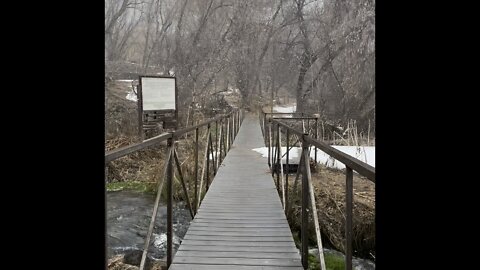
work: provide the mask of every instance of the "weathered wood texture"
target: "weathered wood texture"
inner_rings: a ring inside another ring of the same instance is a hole
[[[253,115],[247,115],[229,152],[219,169],[181,245],[173,260],[170,270],[193,269],[214,269],[245,270],[262,269],[266,270],[275,269],[283,269],[287,270],[302,269],[299,251],[296,247],[275,186],[265,159],[252,149],[264,146],[259,123]]]

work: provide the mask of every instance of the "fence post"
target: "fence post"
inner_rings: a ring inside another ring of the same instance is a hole
[[[145,265],[148,248],[150,241],[151,235],[152,235],[156,217],[160,200],[161,194],[162,188],[163,190],[163,185],[165,181],[165,177],[168,177],[168,168],[170,159],[172,159],[172,147],[168,147],[167,150],[167,158],[166,158],[164,170],[162,175],[158,182],[157,189],[157,193],[154,205],[154,207],[149,227],[146,237],[144,248],[141,259],[139,270],[143,270]],[[168,139],[171,140],[171,138]]]
[[[199,144],[198,146],[199,131],[198,126],[195,130],[195,164],[194,171],[195,169],[194,176],[194,181],[195,179],[194,188],[195,195],[194,198],[194,209],[195,215],[197,214],[198,196],[197,197],[198,189],[198,150]]]
[[[346,270],[352,270],[352,228],[353,204],[353,172],[350,167],[346,166],[346,258]]]
[[[308,199],[309,195],[308,186],[308,177],[305,168],[302,174],[302,206],[301,217],[302,221],[301,226],[301,254],[302,264],[305,270],[308,268]],[[308,142],[305,141],[304,136],[307,136],[309,134],[304,134],[302,137],[302,146],[303,166],[309,166],[309,162],[308,149],[309,147]],[[299,163],[299,168],[301,165]]]
[[[172,248],[173,244],[173,205],[173,159],[171,155],[168,161],[167,172],[167,269],[172,263],[173,252]],[[167,142],[168,147],[173,151],[174,145],[173,138],[169,138]]]
[[[289,130],[287,127],[286,132],[286,172],[285,179],[286,177],[285,186],[286,191],[285,194],[285,207],[287,216],[288,218],[289,208],[289,202],[288,197],[289,185],[288,181],[289,173]]]
[[[318,116],[315,120],[315,139],[319,140],[318,139]],[[317,147],[315,144],[315,166],[317,166]]]
[[[272,129],[271,126],[272,124],[271,119],[269,119],[268,124],[268,156],[268,164],[271,169],[272,170],[273,170],[271,162],[271,152],[272,146],[271,148],[272,138],[271,133]]]

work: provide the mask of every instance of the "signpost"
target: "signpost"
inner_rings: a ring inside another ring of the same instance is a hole
[[[159,122],[163,122],[163,128],[167,129],[171,128],[176,129],[178,112],[177,105],[178,95],[175,77],[159,76],[139,76],[139,84],[137,92],[138,99],[139,135],[142,141],[144,140],[144,130],[155,129]]]

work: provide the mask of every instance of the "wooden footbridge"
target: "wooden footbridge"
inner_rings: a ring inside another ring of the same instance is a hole
[[[109,162],[133,152],[164,142],[168,145],[165,173],[167,192],[167,269],[177,270],[194,269],[225,269],[230,270],[271,269],[290,270],[308,268],[307,230],[309,221],[309,212],[317,213],[310,174],[309,155],[310,148],[318,148],[346,165],[346,269],[352,269],[352,232],[353,170],[375,182],[375,172],[374,168],[315,139],[307,133],[295,130],[273,114],[261,113],[258,118],[252,114],[245,115],[240,111],[235,111],[229,114],[222,115],[196,126],[161,135],[131,146],[122,148],[106,153],[105,160]],[[302,215],[301,248],[296,247],[286,216],[289,210],[289,185],[288,174],[283,173],[284,165],[288,171],[288,151],[282,155],[282,136],[286,133],[286,148],[291,150],[290,135],[302,145],[302,153],[294,183],[294,192],[300,182],[302,198],[301,203]],[[172,242],[172,214],[173,186],[172,181],[175,167],[183,189],[193,220],[177,252],[173,255]],[[193,201],[188,196],[188,188],[184,181],[176,150],[175,143],[189,132],[195,132],[196,149],[195,154],[195,184]],[[198,178],[198,150],[199,128],[207,128],[202,174]],[[161,192],[158,192],[140,266],[143,270],[159,202]],[[315,213],[312,218],[315,224],[321,269],[325,269],[318,219]],[[265,142],[268,146],[268,161],[252,149],[265,146]],[[158,191],[162,190],[163,181],[159,181]],[[286,164],[282,165],[282,158],[286,154]],[[215,178],[209,180],[212,171]],[[206,193],[201,201],[202,190]],[[210,129],[215,125],[215,133]]]

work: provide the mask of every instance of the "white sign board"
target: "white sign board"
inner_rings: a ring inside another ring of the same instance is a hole
[[[144,111],[155,110],[176,110],[175,82],[175,78],[147,77],[141,77],[141,81],[142,101]]]

